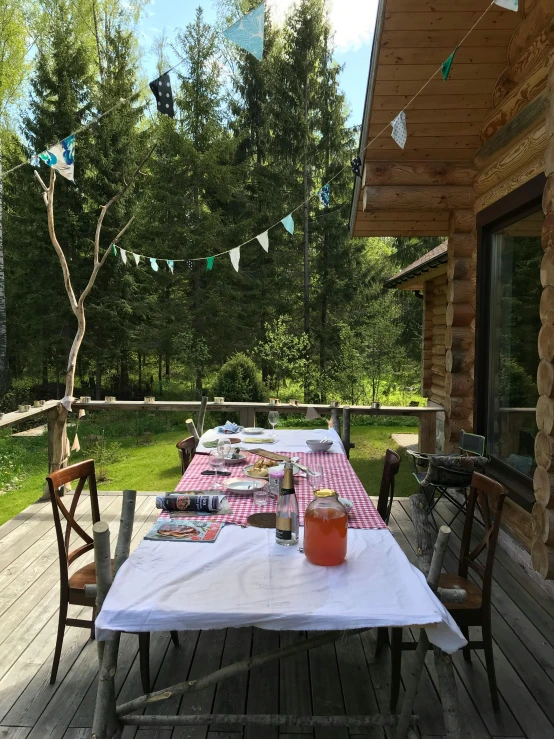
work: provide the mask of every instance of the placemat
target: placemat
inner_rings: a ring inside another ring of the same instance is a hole
[[[310,464],[322,464],[325,486],[335,489],[339,495],[352,501],[354,505],[349,515],[349,528],[372,529],[387,528],[345,455],[322,453],[303,453],[299,452],[292,455],[299,458],[300,463],[309,467]],[[252,496],[242,496],[226,491],[232,510],[231,514],[214,516],[218,520],[243,525],[247,524],[248,516],[254,513],[275,510],[275,503],[271,502],[262,507],[254,505]],[[214,489],[214,476],[202,476],[201,471],[211,468],[209,458],[204,455],[195,455],[191,463],[176,488],[176,492],[191,490]],[[295,489],[299,504],[300,525],[303,525],[305,509],[313,499],[313,494],[306,478],[295,477]],[[233,466],[231,475],[235,478],[242,476],[242,470],[245,465],[254,463],[258,458],[248,453],[244,465]],[[159,516],[169,518],[169,514],[164,512]],[[286,449],[279,453],[287,454]]]

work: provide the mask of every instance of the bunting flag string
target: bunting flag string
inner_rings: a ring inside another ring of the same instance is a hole
[[[456,52],[494,4],[509,10],[518,11],[518,0],[491,0],[490,4],[486,7],[449,56],[412,97],[394,119],[369,140],[348,165],[341,168],[318,191],[311,194],[284,217],[274,223],[261,233],[230,249],[205,257],[195,257],[184,259],[159,259],[166,262],[169,271],[173,274],[175,262],[185,262],[191,270],[194,261],[205,261],[207,271],[211,271],[216,257],[229,254],[233,268],[239,272],[240,248],[256,240],[265,251],[269,251],[269,231],[281,224],[290,235],[294,235],[294,213],[304,207],[315,196],[325,208],[330,206],[330,183],[345,172],[350,167],[356,178],[362,176],[362,154],[391,126],[393,140],[403,149],[407,139],[406,110],[440,71],[444,80],[448,79]],[[88,128],[122,104],[131,102],[137,97],[135,93],[127,98],[122,98],[110,108],[65,138],[38,155],[33,155],[29,161],[36,167],[42,161],[73,182],[75,141],[76,134]],[[261,59],[263,55],[263,35],[265,7],[263,2],[253,10],[227,29],[224,34],[227,38]],[[148,85],[156,97],[159,112],[174,116],[173,101],[169,73],[179,65],[182,61]],[[127,251],[119,247],[120,256],[123,264],[127,264],[127,254],[131,253],[137,267],[143,256],[154,272],[159,272],[158,258]],[[23,162],[3,173],[0,178],[29,163]],[[112,243],[109,247],[117,257],[117,247]]]

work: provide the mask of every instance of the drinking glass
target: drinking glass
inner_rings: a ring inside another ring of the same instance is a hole
[[[232,447],[230,440],[227,438],[218,440],[217,451],[224,461],[225,466],[225,460],[230,456]]]
[[[253,499],[254,505],[258,506],[262,506],[267,505],[268,501],[268,486],[266,483],[261,489],[255,488],[253,495]]]
[[[221,489],[222,487],[218,479],[219,472],[223,469],[225,461],[219,452],[219,449],[213,449],[210,453],[210,467],[214,470],[215,474],[215,480],[214,489]]]
[[[323,469],[322,465],[318,464],[310,464],[307,471],[307,476],[308,482],[313,492],[323,487]]]
[[[271,423],[272,429],[272,436],[275,436],[275,427],[278,423],[279,419],[279,413],[276,411],[270,411],[268,417],[270,425]]]

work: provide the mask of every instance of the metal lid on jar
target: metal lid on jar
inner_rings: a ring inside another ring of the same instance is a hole
[[[323,498],[326,497],[336,496],[337,494],[336,490],[322,488],[314,491],[314,496]]]

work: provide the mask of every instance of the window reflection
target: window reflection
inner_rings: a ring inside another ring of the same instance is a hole
[[[543,254],[541,243],[542,212],[537,212],[492,234],[491,270],[489,392],[488,443],[489,453],[525,475],[532,476],[535,467],[534,454],[534,439],[537,432],[535,410],[538,397],[536,378],[538,359],[537,341],[540,328],[539,306],[541,294],[540,265]]]

